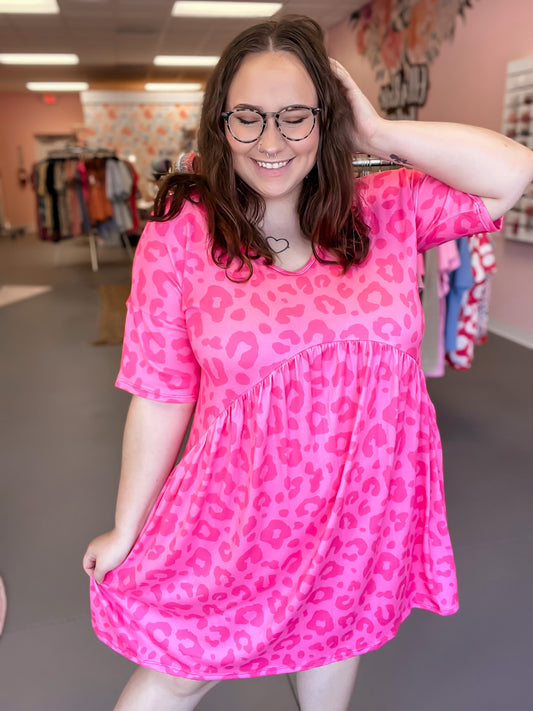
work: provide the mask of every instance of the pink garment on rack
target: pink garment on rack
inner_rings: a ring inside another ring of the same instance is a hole
[[[489,235],[484,233],[471,236],[468,241],[474,284],[465,296],[459,316],[458,326],[457,347],[455,351],[446,353],[446,361],[456,370],[466,370],[471,367],[474,355],[475,346],[484,342],[486,338],[487,315],[490,277],[496,271],[496,262],[493,244]]]
[[[167,481],[137,541],[126,560],[99,585],[91,581],[92,619],[97,636],[113,649],[144,666],[180,676],[204,679],[237,678],[283,673],[324,665],[375,649],[391,639],[414,606],[445,615],[458,609],[454,560],[446,522],[440,442],[434,413],[420,365],[422,318],[417,279],[417,252],[467,233],[496,228],[479,198],[460,193],[419,172],[399,170],[362,177],[356,185],[363,194],[363,219],[372,232],[368,260],[346,271],[313,258],[295,273],[256,259],[252,278],[246,283],[231,281],[210,257],[207,215],[202,207],[186,200],[179,215],[168,222],[149,222],[137,249],[118,387],[142,397],[167,402],[197,402],[186,451]]]

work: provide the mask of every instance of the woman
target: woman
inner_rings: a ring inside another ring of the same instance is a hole
[[[218,680],[294,672],[302,711],[346,710],[355,680],[359,655],[389,641],[414,606],[449,615],[457,610],[455,571],[445,517],[440,448],[434,413],[420,368],[421,313],[417,290],[416,253],[446,240],[499,227],[494,223],[513,205],[533,176],[531,152],[492,131],[456,125],[388,121],[379,117],[344,69],[326,57],[319,27],[305,17],[262,23],[244,32],[227,47],[206,88],[199,135],[199,173],[171,176],[163,187],[136,255],[121,370],[116,384],[134,394],[126,423],[115,529],[90,543],[83,564],[91,580],[93,625],[102,641],[139,664],[115,709],[190,711]],[[361,179],[353,184],[350,158],[356,150],[413,166]],[[173,467],[196,404],[191,433],[179,465]]]

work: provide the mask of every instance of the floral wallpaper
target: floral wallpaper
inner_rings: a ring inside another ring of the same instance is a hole
[[[114,150],[119,157],[126,159],[135,156],[134,164],[139,175],[139,186],[142,197],[149,200],[153,198],[155,192],[153,172],[164,172],[165,163],[174,162],[180,153],[194,150],[197,130],[200,114],[200,104],[159,103],[141,102],[108,101],[82,100],[84,113],[83,136],[78,136],[90,148],[106,148]]]
[[[372,0],[351,15],[355,33],[354,39],[358,53],[366,57],[375,71],[376,78],[380,83],[391,82],[384,96],[384,109],[397,108],[402,100],[405,109],[408,102],[399,93],[406,94],[410,91],[417,95],[411,105],[423,105],[428,84],[428,66],[439,55],[441,42],[453,39],[458,15],[465,17],[466,10],[472,7],[473,0]],[[391,99],[391,93],[399,96]]]

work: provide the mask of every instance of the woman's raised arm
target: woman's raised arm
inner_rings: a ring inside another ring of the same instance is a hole
[[[533,179],[533,151],[502,135],[488,129],[454,123],[414,121],[393,121],[380,117],[343,66],[331,59],[333,69],[345,87],[354,113],[356,131],[354,142],[356,151],[370,154],[415,168],[436,178],[456,189],[479,196],[483,201],[492,219],[497,219],[513,206]]]

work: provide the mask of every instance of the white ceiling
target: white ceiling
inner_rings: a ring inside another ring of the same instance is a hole
[[[112,88],[141,89],[145,81],[168,81],[188,79],[205,79],[209,70],[165,68],[152,66],[155,54],[217,55],[236,34],[259,20],[194,19],[170,17],[173,0],[58,0],[61,11],[58,15],[0,14],[0,51],[4,53],[13,52],[56,52],[77,53],[80,58],[80,65],[68,67],[19,67],[0,65],[0,91],[25,91],[25,81],[79,80],[88,81],[93,89]],[[284,6],[278,15],[293,13],[311,16],[326,29],[347,17],[368,0],[283,0]],[[13,8],[17,7],[17,0],[12,0]]]

